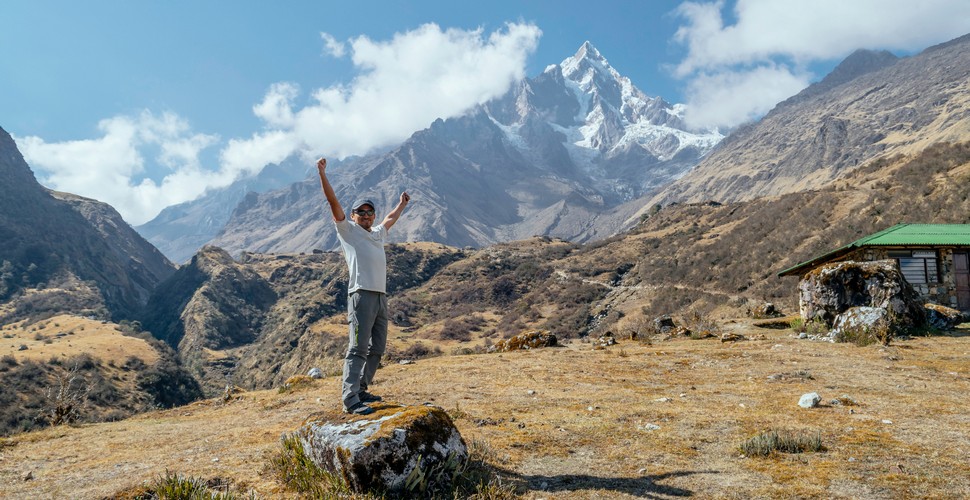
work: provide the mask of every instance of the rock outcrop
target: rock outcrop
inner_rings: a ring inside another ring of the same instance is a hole
[[[884,321],[888,329],[893,333],[924,326],[926,322],[926,313],[919,296],[909,283],[905,281],[895,262],[891,260],[860,262],[849,261],[823,265],[806,275],[799,284],[801,317],[806,321],[823,321],[830,327],[859,323],[840,316],[851,309],[860,307],[880,309],[884,311],[874,315],[871,310],[862,315],[853,313],[860,321],[863,316],[876,322]]]
[[[342,415],[338,416],[325,414],[311,416],[297,432],[305,453],[316,465],[343,478],[352,490],[359,492],[392,492],[417,496],[431,493],[450,486],[453,471],[468,459],[467,445],[444,409],[432,406],[399,406],[386,404],[374,407],[376,411],[365,417]]]

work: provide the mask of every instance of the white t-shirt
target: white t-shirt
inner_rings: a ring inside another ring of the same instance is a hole
[[[351,220],[347,218],[342,221],[335,223],[340,243],[343,250],[348,267],[349,272],[348,295],[360,289],[386,293],[386,258],[384,248],[387,232],[383,225],[379,224],[371,227],[371,231],[367,231]]]

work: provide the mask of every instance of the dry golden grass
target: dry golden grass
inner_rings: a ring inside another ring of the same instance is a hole
[[[970,414],[964,401],[970,390],[970,334],[900,340],[890,347],[822,343],[792,338],[792,331],[761,329],[735,324],[736,331],[763,339],[721,344],[717,339],[656,341],[653,345],[627,341],[600,351],[578,341],[563,347],[497,354],[437,357],[383,368],[371,389],[393,402],[408,404],[434,403],[452,414],[465,439],[488,442],[497,466],[526,498],[668,498],[693,495],[699,498],[970,498]],[[56,428],[15,436],[0,446],[0,497],[25,498],[79,497],[98,498],[150,480],[168,470],[198,477],[231,479],[240,491],[254,490],[261,497],[288,497],[264,470],[268,454],[277,448],[281,434],[296,429],[311,412],[338,410],[339,381],[332,377],[283,394],[275,390],[244,393],[227,402],[213,400],[113,423]],[[820,433],[825,452],[744,459],[738,449],[743,440],[766,430]],[[798,398],[806,392],[820,392],[824,405],[811,410],[797,407]],[[845,394],[856,403],[851,406],[829,404]],[[21,480],[30,471],[34,480]]]
[[[69,357],[86,353],[102,360],[106,363],[111,362],[121,365],[131,356],[137,357],[149,365],[158,361],[158,353],[149,343],[142,339],[123,335],[118,325],[71,315],[60,315],[32,324],[22,322],[6,325],[0,330],[0,355],[12,355],[19,360],[47,361],[52,358]],[[21,345],[27,346],[27,350],[19,350]]]

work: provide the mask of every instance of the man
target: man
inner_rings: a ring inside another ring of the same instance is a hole
[[[381,397],[368,393],[367,389],[377,370],[386,345],[388,323],[386,289],[386,258],[384,249],[387,233],[401,215],[410,199],[407,191],[401,194],[399,204],[383,220],[380,225],[373,225],[376,215],[376,207],[372,200],[365,199],[355,202],[352,207],[351,220],[347,220],[345,214],[325,173],[327,162],[324,157],[317,161],[318,172],[326,199],[330,207],[349,272],[348,295],[349,345],[343,369],[342,398],[344,412],[365,415],[374,412],[364,403],[380,401]]]

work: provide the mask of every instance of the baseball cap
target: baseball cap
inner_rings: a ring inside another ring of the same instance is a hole
[[[352,206],[352,210],[358,210],[361,206],[366,205],[370,206],[376,210],[376,204],[372,200],[365,198],[361,199],[357,199]]]

